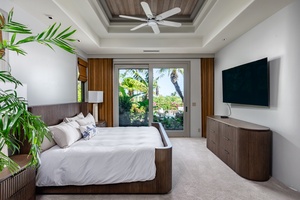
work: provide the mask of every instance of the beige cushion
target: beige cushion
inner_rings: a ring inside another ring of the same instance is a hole
[[[64,148],[68,147],[81,138],[82,136],[79,130],[80,129],[78,129],[74,127],[74,123],[68,124],[70,123],[66,123],[64,124],[58,125],[53,127],[49,127],[50,131],[51,130],[53,138],[59,147]]]
[[[73,121],[66,123],[66,124],[75,128],[79,130],[80,125],[75,121]]]
[[[61,122],[61,123],[56,125],[50,126],[48,127],[50,131],[50,135],[51,137],[49,139],[45,136],[44,135],[43,141],[41,145],[41,152],[42,152],[49,149],[57,144],[56,143],[53,139],[52,136],[52,134],[50,128],[57,126],[61,124],[65,124],[65,122]]]
[[[64,120],[64,122],[67,122],[65,123],[73,121],[80,119],[83,119],[84,117],[83,113],[82,112],[77,115],[73,117],[66,117]]]
[[[49,149],[54,146],[56,145],[56,143],[52,138],[51,136],[53,135],[50,133],[51,134],[49,140],[45,135],[43,141],[41,145],[41,152],[42,152]]]
[[[76,120],[77,123],[81,126],[82,126],[86,125],[91,124],[95,125],[95,120],[92,114],[88,113],[88,114],[85,118]]]

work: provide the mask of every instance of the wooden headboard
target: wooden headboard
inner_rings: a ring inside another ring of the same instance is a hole
[[[62,122],[65,117],[72,117],[80,113],[81,112],[86,116],[88,113],[88,103],[66,103],[64,104],[43,105],[28,107],[28,111],[32,113],[37,116],[40,116],[43,121],[49,126],[58,124],[58,123]],[[30,150],[30,145],[28,142],[24,141],[20,146],[20,154],[28,154]]]
[[[28,108],[29,111],[35,115],[40,116],[43,121],[48,125],[54,125],[59,123],[62,122],[65,117],[72,117],[80,113],[81,111],[84,115],[88,114],[88,103],[68,103],[64,104],[44,105],[36,106],[32,106]]]

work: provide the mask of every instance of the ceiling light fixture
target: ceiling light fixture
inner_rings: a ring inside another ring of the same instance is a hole
[[[48,19],[52,20],[54,18],[50,15],[46,14],[45,15]]]

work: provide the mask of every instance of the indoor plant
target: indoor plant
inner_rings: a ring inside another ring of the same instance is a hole
[[[38,166],[38,155],[41,144],[45,136],[50,139],[50,135],[46,125],[39,117],[32,114],[27,110],[27,101],[23,98],[19,98],[14,90],[7,90],[5,91],[0,88],[0,151],[6,146],[14,153],[20,149],[20,143],[26,140],[30,143],[31,147],[29,154],[32,158],[29,165],[34,166]],[[4,60],[5,51],[12,51],[25,56],[27,52],[20,48],[20,45],[27,43],[36,42],[44,44],[52,49],[51,45],[55,45],[71,53],[75,53],[74,49],[68,42],[76,41],[70,37],[74,34],[75,30],[70,30],[70,27],[62,31],[60,30],[61,26],[55,23],[46,30],[38,34],[32,34],[31,30],[26,25],[13,21],[13,8],[8,14],[7,20],[3,16],[0,12],[0,31],[10,33],[10,37],[6,40],[4,39],[0,40],[0,61],[5,61],[9,68],[9,71],[0,71],[0,82],[9,82],[14,84],[16,88],[23,84],[12,76],[10,70],[10,65]],[[0,173],[7,166],[12,173],[17,172],[19,166],[11,160],[8,156],[1,152],[0,153]],[[25,34],[23,38],[18,40],[17,37],[20,34]]]

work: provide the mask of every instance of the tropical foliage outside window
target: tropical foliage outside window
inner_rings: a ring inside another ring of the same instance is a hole
[[[77,102],[84,102],[84,83],[80,81],[78,81],[77,84]]]
[[[153,122],[161,122],[166,130],[183,130],[183,102],[184,98],[182,89],[184,87],[178,83],[178,79],[183,79],[183,68],[155,68],[153,71]],[[149,69],[119,69],[119,126],[149,126]],[[171,85],[166,89],[162,92],[160,90],[168,84]]]
[[[149,100],[148,95],[149,89],[148,91],[149,85],[149,76],[148,69],[130,69],[126,70],[119,70],[119,82],[120,80],[119,87],[119,126],[148,126],[149,122],[148,111],[149,113]]]

